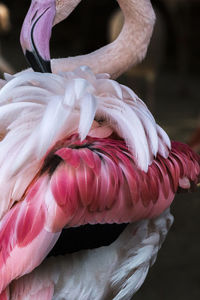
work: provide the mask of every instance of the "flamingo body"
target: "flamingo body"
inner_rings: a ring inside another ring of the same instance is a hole
[[[104,300],[108,299],[121,300],[126,300],[131,299],[132,295],[137,291],[143,282],[148,272],[149,267],[155,262],[158,250],[159,250],[173,221],[172,216],[167,209],[162,215],[152,220],[144,220],[133,224],[129,224],[125,230],[114,243],[108,246],[92,250],[86,250],[73,254],[62,256],[49,258],[31,273],[13,282],[9,288],[10,296],[9,300],[30,300],[34,299],[41,300],[48,300],[52,299],[59,300],[65,299],[76,300]]]
[[[65,60],[61,69],[61,62],[52,61],[53,71],[59,74],[24,72],[15,76],[6,76],[7,82],[0,92],[0,162],[1,166],[0,179],[1,196],[0,201],[0,298],[23,299],[95,299],[92,290],[90,280],[96,288],[95,294],[101,299],[130,299],[132,295],[141,285],[173,220],[167,210],[179,188],[188,190],[198,183],[200,171],[200,158],[189,147],[177,142],[171,143],[166,133],[156,122],[144,103],[130,89],[111,80],[144,57],[152,32],[155,17],[150,1],[118,0],[125,16],[125,23],[121,33],[115,42],[88,55]],[[50,72],[50,57],[48,45],[51,33],[52,25],[67,17],[81,0],[46,1],[33,1],[22,28],[21,41],[24,52],[35,71]],[[57,266],[52,259],[40,265],[58,239],[63,228],[75,227],[87,224],[113,224],[130,223],[116,241],[109,246],[94,250],[92,254],[89,250],[58,259]],[[80,286],[74,291],[74,281],[80,277]],[[65,265],[66,269],[58,270],[58,266]],[[100,74],[102,70],[110,74]],[[111,278],[105,277],[106,271]]]
[[[175,142],[171,144],[167,135],[156,123],[146,106],[132,91],[112,80],[105,74],[94,75],[89,68],[82,67],[73,72],[57,75],[33,73],[29,71],[12,78],[0,91],[0,124],[2,132],[2,138],[0,150],[1,158],[1,187],[2,191],[1,202],[0,244],[2,245],[0,257],[0,291],[4,290],[12,280],[30,272],[41,263],[56,242],[63,227],[74,227],[86,224],[109,223],[131,223],[146,218],[155,218],[169,207],[178,188],[190,189],[191,185],[197,183],[200,172],[200,158],[188,146]]]

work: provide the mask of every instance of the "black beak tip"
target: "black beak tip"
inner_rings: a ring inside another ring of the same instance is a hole
[[[48,73],[52,73],[50,61],[48,60],[44,60],[37,52],[37,54],[26,49],[25,56],[28,62],[33,69],[33,70],[37,72]]]

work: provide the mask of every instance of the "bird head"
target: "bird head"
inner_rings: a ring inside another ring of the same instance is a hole
[[[32,0],[30,7],[24,21],[21,32],[20,40],[23,51],[28,61],[31,66],[35,71],[44,72],[51,72],[49,43],[51,36],[52,27],[56,24],[60,22],[68,16],[74,9],[81,0]]]

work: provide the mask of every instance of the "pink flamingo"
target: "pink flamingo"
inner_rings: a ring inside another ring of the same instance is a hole
[[[0,157],[1,167],[0,180],[1,194],[0,211],[1,215],[0,230],[0,289],[2,299],[22,299],[28,295],[33,299],[52,299],[54,287],[59,287],[53,263],[48,273],[48,263],[29,275],[25,276],[8,286],[15,279],[30,272],[41,263],[58,239],[63,227],[75,227],[86,224],[139,223],[130,225],[115,244],[110,246],[113,251],[112,263],[120,253],[119,247],[131,238],[130,244],[125,248],[127,265],[130,257],[134,258],[128,273],[131,280],[135,269],[135,282],[129,283],[123,269],[123,258],[121,262],[121,271],[112,277],[111,284],[116,286],[112,294],[118,293],[115,299],[130,299],[131,295],[141,286],[150,265],[154,261],[159,247],[172,221],[169,211],[160,216],[170,205],[178,188],[188,190],[193,185],[197,184],[200,171],[200,158],[188,146],[175,142],[171,143],[167,135],[156,123],[153,117],[143,102],[129,89],[110,79],[109,74],[100,74],[104,69],[113,77],[117,76],[132,64],[144,56],[152,31],[154,20],[154,13],[149,1],[118,1],[127,19],[121,34],[114,43],[86,56],[52,61],[52,70],[60,74],[41,74],[30,71],[8,78],[9,82],[0,91],[0,122],[1,134]],[[23,26],[21,38],[22,46],[32,66],[39,71],[50,71],[50,57],[48,47],[52,24],[68,16],[79,1],[60,1],[56,7],[54,0],[48,1],[33,1]],[[144,249],[147,242],[151,248],[144,256],[137,248]],[[133,40],[132,17],[138,26]],[[79,272],[76,263],[72,262],[69,266],[70,274],[74,268]],[[37,286],[39,291],[32,297],[29,292]],[[117,285],[126,282],[123,291]],[[89,293],[86,298],[83,293],[81,299],[92,299]],[[42,278],[42,285],[38,287],[37,280]],[[90,66],[92,70],[87,67],[80,67],[83,63]],[[135,258],[143,258],[143,263],[138,262]],[[75,71],[59,73],[60,71],[73,70],[78,67]],[[97,257],[101,256],[101,247],[97,252]],[[74,255],[76,262],[82,256]],[[105,281],[102,292],[106,291]],[[83,259],[78,266],[87,261]],[[90,252],[85,251],[84,258]],[[128,255],[133,248],[132,256]],[[111,63],[112,50],[114,55]],[[67,266],[69,258],[65,259]],[[28,290],[24,290],[24,283]],[[133,55],[133,46],[136,51]]]

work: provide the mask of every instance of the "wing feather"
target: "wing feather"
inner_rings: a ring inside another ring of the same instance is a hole
[[[183,186],[185,177],[197,184],[200,171],[200,160],[199,156],[191,152],[186,156],[185,154],[187,147],[179,143],[172,143],[172,149],[167,159],[159,155],[149,167],[147,172],[140,170],[137,166],[133,157],[123,141],[112,142],[109,138],[105,139],[88,138],[84,141],[83,148],[74,149],[74,155],[81,157],[81,163],[75,167],[69,163],[67,156],[61,155],[64,165],[61,165],[52,176],[52,183],[56,177],[56,185],[52,187],[55,200],[59,204],[60,199],[57,194],[63,183],[68,194],[73,196],[70,201],[65,201],[65,209],[62,203],[63,211],[72,213],[69,224],[82,225],[86,223],[105,222],[132,222],[144,217],[147,218],[156,216],[170,205],[178,188],[182,177]],[[185,168],[184,164],[191,160],[191,154],[197,166],[191,169]],[[79,211],[84,211],[82,215],[82,219],[76,217],[76,213],[80,217]],[[96,160],[99,165],[94,173],[94,167]],[[74,200],[76,204],[71,207],[70,203]],[[184,159],[180,159],[183,153]],[[89,143],[89,148],[86,147]],[[66,177],[66,180],[62,179]]]

